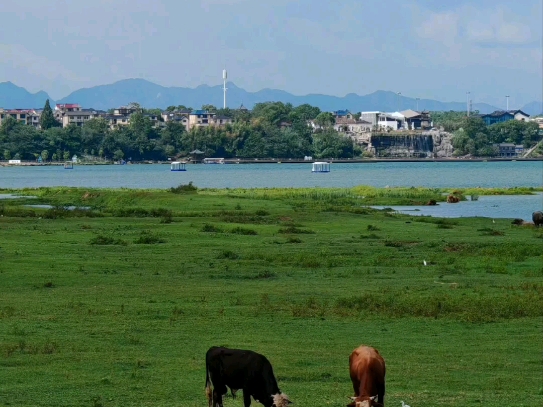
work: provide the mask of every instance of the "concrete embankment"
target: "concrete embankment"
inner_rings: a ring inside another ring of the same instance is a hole
[[[292,159],[225,159],[223,164],[309,164],[319,161],[324,161],[332,163],[362,163],[366,164],[388,162],[486,162],[529,161],[543,161],[543,156],[536,158],[382,158],[360,159],[322,159],[309,161]],[[10,164],[0,162],[0,167],[33,166],[61,166],[65,163],[47,163],[47,164],[31,162],[22,162],[18,164]],[[132,162],[127,165],[140,164],[146,165],[151,164],[159,164],[168,165],[172,162],[166,161],[148,161],[144,162]],[[78,163],[73,166],[82,165],[119,165],[112,163]],[[202,164],[199,163],[187,161],[188,164]],[[207,165],[221,165],[219,164],[204,164]]]

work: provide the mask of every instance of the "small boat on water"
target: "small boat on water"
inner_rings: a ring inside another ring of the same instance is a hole
[[[314,162],[312,166],[312,172],[317,173],[326,173],[330,172],[330,163],[328,162]]]
[[[176,161],[171,163],[171,171],[186,171],[186,162],[180,162]]]
[[[225,164],[225,162],[224,158],[204,158],[203,161],[204,164]]]

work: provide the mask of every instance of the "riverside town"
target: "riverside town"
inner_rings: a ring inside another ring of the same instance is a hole
[[[492,113],[423,111],[406,110],[393,112],[340,110],[328,112],[307,104],[296,106],[279,102],[258,103],[250,110],[242,105],[235,109],[205,105],[197,109],[182,105],[169,107],[165,110],[143,108],[137,102],[103,111],[74,104],[57,104],[52,108],[47,100],[43,109],[0,109],[0,161],[3,165],[18,164],[42,165],[73,159],[82,163],[99,163],[185,160],[192,163],[204,162],[204,158],[221,157],[227,162],[294,161],[313,159],[343,160],[398,159],[533,159],[543,156],[543,116],[531,117],[521,110],[496,111]]]

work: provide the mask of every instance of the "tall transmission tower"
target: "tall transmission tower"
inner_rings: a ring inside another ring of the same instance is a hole
[[[227,89],[226,85],[227,77],[227,73],[226,69],[223,69],[223,104],[223,108],[226,109],[226,95]]]

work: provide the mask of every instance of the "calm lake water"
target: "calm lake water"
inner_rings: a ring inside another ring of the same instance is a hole
[[[480,196],[477,201],[463,201],[453,204],[444,203],[434,206],[387,206],[400,213],[407,214],[414,216],[422,216],[445,217],[453,218],[466,217],[511,218],[518,218],[528,221],[532,221],[531,213],[534,211],[543,209],[543,194],[537,193],[536,195],[510,196]],[[372,208],[383,209],[385,206],[374,206]]]
[[[331,173],[311,173],[312,164],[257,164],[187,165],[187,172],[171,172],[168,165],[153,164],[141,165],[74,166],[74,170],[66,170],[62,166],[0,167],[0,188],[16,188],[50,186],[153,188],[167,188],[192,181],[198,187],[209,188],[314,187],[350,187],[358,185],[370,185],[380,187],[391,186],[458,187],[506,187],[523,186],[541,187],[543,183],[543,161],[510,161],[508,162],[389,162],[346,164],[331,164]]]
[[[163,189],[191,182],[201,188],[326,187],[350,187],[358,185],[369,185],[379,187],[391,186],[456,187],[513,187],[518,186],[543,187],[543,161],[508,161],[504,162],[381,162],[375,163],[331,164],[331,173],[311,173],[312,163],[294,164],[255,164],[187,165],[187,172],[171,172],[169,166],[156,164],[138,165],[76,166],[72,170],[66,170],[62,166],[0,167],[0,188],[17,188],[51,186],[95,187],[108,188],[154,188]],[[481,197],[479,201],[445,204],[432,208],[424,206],[424,213],[439,216],[481,216],[531,219],[532,211],[543,209],[542,196],[525,197]],[[499,211],[491,208],[502,208]]]

